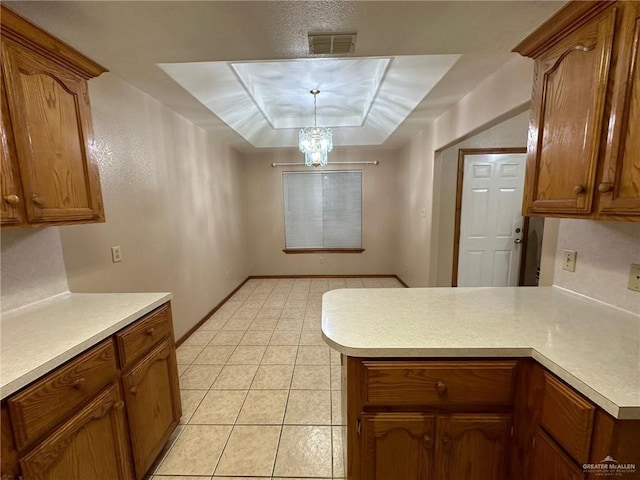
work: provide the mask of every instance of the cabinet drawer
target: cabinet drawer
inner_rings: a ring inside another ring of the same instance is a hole
[[[110,339],[75,358],[65,365],[9,399],[8,404],[16,441],[18,448],[22,449],[54,427],[116,377],[118,373],[115,358],[115,350]]]
[[[116,337],[120,362],[123,368],[144,355],[157,343],[171,334],[172,330],[170,313],[168,305],[163,305],[142,319],[118,333]]]
[[[538,430],[535,435],[531,461],[531,478],[534,480],[582,480],[586,477],[583,472],[543,431]]]
[[[399,405],[425,405],[429,406],[460,405],[508,405],[512,403],[513,373],[516,365],[516,361],[484,362],[403,362],[363,361],[365,390],[364,403],[368,405],[390,406]]]
[[[587,463],[594,421],[595,408],[592,404],[545,371],[544,384],[544,395],[541,424],[550,435],[579,463]]]

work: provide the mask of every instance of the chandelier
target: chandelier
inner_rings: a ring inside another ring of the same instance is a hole
[[[328,152],[331,152],[333,148],[332,137],[332,132],[330,128],[320,127],[317,126],[317,107],[316,98],[320,91],[316,89],[310,91],[314,98],[314,126],[302,128],[299,133],[299,151],[305,154],[305,166],[327,166]]]

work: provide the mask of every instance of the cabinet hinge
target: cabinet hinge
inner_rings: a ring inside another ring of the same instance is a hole
[[[362,427],[361,420],[358,418],[356,421],[356,431],[358,436],[362,435],[361,434],[361,431]]]

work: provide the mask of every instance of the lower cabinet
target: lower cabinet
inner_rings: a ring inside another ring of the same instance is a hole
[[[25,479],[68,480],[72,479],[93,480],[118,479],[133,479],[130,457],[130,453],[124,408],[124,402],[117,384],[112,384],[95,398],[80,411],[37,445],[32,451],[19,461]]]
[[[2,431],[0,480],[143,480],[147,471],[179,423],[181,408],[170,304],[167,303],[2,401]]]
[[[437,417],[435,451],[435,479],[444,480],[472,479],[477,480],[500,480],[506,478],[507,466],[507,455],[511,431],[511,415],[505,414],[453,414]]]
[[[558,480],[581,480],[585,478],[585,474],[556,444],[542,429],[538,429],[535,435],[535,440],[531,456],[531,474],[533,479]]]
[[[137,478],[142,478],[178,424],[181,416],[179,391],[177,381],[177,369],[175,357],[172,353],[172,348],[168,341],[164,341],[139,362],[127,373],[123,377],[133,453]]]
[[[396,480],[401,478],[408,480],[455,480],[462,479],[485,480],[498,480],[506,478],[507,455],[511,426],[511,416],[496,414],[461,414],[439,415],[416,413],[362,413],[362,434],[363,440],[362,471],[366,480]]]

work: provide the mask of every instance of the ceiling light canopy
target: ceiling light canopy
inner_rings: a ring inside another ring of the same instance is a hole
[[[299,148],[301,152],[305,154],[305,165],[317,167],[320,166],[326,166],[328,162],[328,153],[333,150],[332,132],[330,128],[320,127],[317,126],[317,96],[321,91],[314,89],[309,92],[313,95],[314,101],[314,126],[302,128],[299,132]]]

